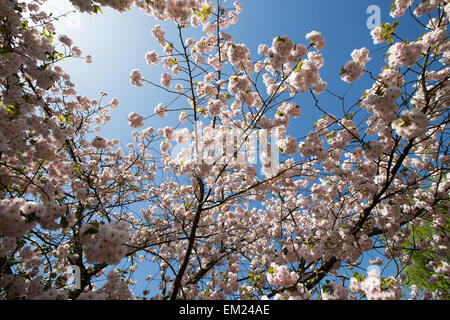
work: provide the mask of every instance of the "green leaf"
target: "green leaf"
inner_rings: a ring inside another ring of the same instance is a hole
[[[196,9],[193,10],[194,14],[202,18],[203,22],[204,22],[209,19],[209,18],[211,14],[211,7],[205,5],[201,11]]]
[[[54,38],[53,37],[52,33],[47,31],[47,30],[44,29],[42,33],[43,35],[51,41],[53,41]]]
[[[431,246],[412,251],[411,262],[405,270],[408,281],[407,285],[409,286],[413,284],[417,285],[418,288],[422,290],[426,289],[432,292],[438,289],[440,289],[444,294],[443,300],[450,300],[450,284],[444,275],[437,274],[433,268],[428,265],[429,261],[440,261],[443,263],[450,263],[450,258],[447,256],[440,256]],[[447,220],[446,225],[442,229],[432,227],[430,223],[428,223],[424,226],[410,226],[409,228],[411,232],[409,236],[402,245],[404,249],[406,249],[414,247],[415,243],[433,240],[433,235],[441,235],[445,238],[447,236],[450,225],[450,220]],[[438,204],[439,210],[441,206],[445,210],[445,214],[448,210],[448,201],[444,200]],[[432,283],[428,281],[433,275],[437,275],[438,277],[436,281]]]
[[[29,28],[26,22],[25,21],[21,21],[20,24],[21,24],[21,28],[25,30],[29,30]]]
[[[295,72],[297,73],[301,71],[302,65],[303,62],[301,60],[297,65],[294,71]]]
[[[394,43],[393,36],[396,30],[396,28],[399,24],[401,22],[397,21],[391,24],[387,23],[382,24],[382,38],[386,40],[387,44],[392,44]]]
[[[93,14],[91,13],[98,14],[99,12],[103,14],[103,12],[100,6],[96,5],[94,5],[93,8],[94,8],[93,12],[90,13]]]

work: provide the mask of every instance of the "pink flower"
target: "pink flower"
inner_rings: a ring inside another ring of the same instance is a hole
[[[128,116],[129,123],[130,127],[134,128],[138,128],[143,127],[143,116],[140,115],[134,112],[131,112]]]
[[[281,152],[291,155],[293,155],[298,151],[298,147],[297,140],[294,138],[290,136],[285,137],[287,138],[282,139],[279,143],[279,147]]]
[[[292,49],[293,51],[294,47],[294,44],[290,38],[284,35],[273,39],[272,46],[274,53],[282,57],[286,57],[290,55]]]
[[[419,42],[403,43],[405,42],[398,42],[391,46],[388,51],[389,55],[388,58],[388,62],[391,67],[404,67],[402,66],[412,67],[417,61],[422,51],[422,44]]]
[[[111,108],[112,110],[117,108],[120,104],[120,101],[116,98],[114,98],[110,103]]]
[[[269,284],[273,286],[282,287],[286,287],[296,282],[298,278],[298,275],[293,271],[289,272],[289,269],[284,265],[280,266],[275,263],[272,263],[270,268],[267,274],[267,279]]]
[[[144,86],[142,82],[143,78],[141,73],[136,69],[132,70],[132,71],[130,75],[130,80],[132,85],[139,87],[143,87]]]
[[[147,62],[150,66],[154,66],[158,64],[159,62],[159,57],[156,51],[151,51],[147,53],[145,57]]]
[[[228,57],[232,65],[237,65],[242,61],[244,61],[248,59],[250,53],[248,48],[245,45],[241,44],[233,44],[229,47],[228,52]]]
[[[340,74],[341,79],[346,82],[350,83],[355,81],[359,79],[365,71],[365,67],[366,63],[372,59],[368,56],[369,52],[365,47],[358,50],[355,49],[351,54],[353,60],[347,62],[342,68]]]
[[[159,116],[163,117],[167,116],[167,111],[168,111],[166,106],[163,106],[161,103],[157,105],[154,110],[155,114],[159,115]]]
[[[309,40],[310,40],[310,45],[315,47],[318,51],[322,50],[325,45],[325,41],[321,33],[317,31],[312,31],[306,35],[306,39]]]
[[[170,87],[171,83],[170,85],[171,79],[171,75],[167,73],[163,73],[161,76],[161,84],[166,87]]]
[[[396,131],[398,135],[406,139],[411,139],[422,135],[426,132],[429,121],[426,115],[421,112],[415,108],[414,109],[403,111],[402,116],[393,123],[392,126]]]
[[[60,42],[61,42],[69,47],[71,47],[73,43],[72,39],[65,35],[60,35],[62,36],[58,36],[60,37],[58,38]]]
[[[102,149],[106,148],[107,144],[107,140],[102,137],[98,136],[96,136],[91,143],[96,149]]]
[[[220,114],[222,106],[223,106],[222,102],[219,100],[213,100],[208,103],[208,109],[209,113],[213,116],[217,116]]]

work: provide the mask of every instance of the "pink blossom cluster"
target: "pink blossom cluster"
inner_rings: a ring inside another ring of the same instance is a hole
[[[154,110],[154,113],[160,116],[161,117],[165,117],[167,114],[168,109],[167,108],[165,105],[164,107],[161,103],[157,105]]]
[[[216,86],[212,84],[208,83],[209,81],[207,82],[198,82],[197,87],[197,94],[200,96],[207,96],[211,98],[216,98],[218,94],[218,90]]]
[[[383,24],[379,24],[373,28],[370,33],[372,37],[374,45],[375,44],[380,44],[384,42],[385,40],[385,38],[383,36]]]
[[[310,41],[310,45],[314,47],[319,51],[323,49],[325,45],[325,41],[321,33],[317,31],[313,30],[315,31],[312,31],[306,35],[306,39]]]
[[[49,203],[42,206],[40,206],[36,203],[31,206],[36,207],[33,210],[40,225],[44,228],[50,230],[55,230],[61,227],[60,226],[59,222],[54,221],[61,217],[65,212],[65,208],[59,205],[53,203]],[[24,209],[22,207],[22,212]]]
[[[191,49],[192,58],[196,64],[201,64],[206,62],[205,55],[213,49],[218,40],[214,33],[217,28],[217,22],[211,22],[207,19],[215,6],[209,2],[199,1],[189,1],[189,6],[184,8],[186,1],[158,1],[145,4],[138,2],[138,6],[149,14],[153,15],[161,20],[168,20],[177,21],[185,25],[190,18],[191,25],[196,26],[203,23],[205,31],[210,37],[203,37],[198,41],[193,38],[189,38],[185,41],[185,45]],[[208,56],[208,59],[214,66],[218,70],[222,68],[222,61],[228,60],[240,70],[249,70],[254,66],[249,59],[249,50],[245,46],[238,44],[232,44],[230,36],[221,31],[220,34],[225,40],[224,47],[221,57]],[[161,25],[157,25],[152,28],[152,33],[164,50],[166,56],[161,59],[163,65],[166,70],[170,70],[176,76],[181,70],[181,66],[178,62],[177,57],[172,55],[174,47],[172,43],[168,43],[165,38],[165,32]],[[212,83],[208,83],[212,80],[205,80],[205,82],[198,82],[196,89],[199,95],[206,95],[212,98],[217,98],[218,92],[217,90],[218,84]],[[226,28],[237,21],[237,17],[241,9],[240,3],[234,2],[234,10],[230,11],[225,19],[221,20],[221,30]],[[241,92],[237,98],[239,101],[243,100],[251,106],[256,102],[255,95]],[[130,78],[133,85],[142,86],[142,75],[137,70],[133,70]],[[150,65],[157,65],[159,58],[156,51],[149,51],[146,56],[147,63]],[[162,73],[160,82],[163,86],[170,87],[170,83],[172,78],[169,73]],[[167,110],[160,106],[154,112],[165,117]],[[176,84],[175,88],[176,92],[182,92],[184,87],[180,84]],[[211,108],[214,115],[217,111],[217,108]],[[182,113],[179,117],[185,117]],[[185,10],[184,15],[180,12]],[[201,112],[206,115],[204,111]]]
[[[130,80],[132,85],[139,87],[143,87],[144,86],[142,82],[143,80],[143,79],[142,75],[140,71],[136,69],[133,69],[130,75]]]
[[[298,150],[298,146],[297,141],[298,140],[293,137],[288,135],[289,136],[287,136],[279,141],[278,146],[280,149],[280,151],[290,155],[294,155]]]
[[[358,50],[356,48],[351,54],[353,59],[347,62],[342,68],[340,75],[342,80],[350,83],[358,80],[365,71],[365,65],[372,59],[368,56],[370,51],[364,47]]]
[[[210,115],[214,116],[218,116],[223,108],[227,105],[220,100],[211,100],[208,104],[208,111]]]
[[[98,0],[97,3],[104,6],[108,6],[122,13],[127,11],[132,5],[135,0]],[[86,0],[70,0],[71,3],[82,12],[93,12],[94,10],[93,4],[92,1]]]
[[[54,34],[54,26],[50,23],[51,17],[40,11],[38,3],[31,3],[30,6],[14,1],[8,1],[1,4],[2,15],[8,22],[7,27],[3,29],[2,37],[10,37],[12,43],[3,48],[8,51],[1,55],[0,60],[3,67],[0,72],[1,95],[0,116],[0,152],[13,157],[18,153],[30,149],[30,141],[36,141],[37,151],[28,150],[29,156],[39,158],[43,153],[55,158],[54,150],[58,149],[65,138],[73,136],[73,128],[68,124],[64,130],[60,125],[57,116],[49,115],[50,119],[47,125],[43,123],[42,97],[47,89],[59,90],[53,87],[58,80],[63,87],[62,93],[68,97],[73,96],[76,92],[69,76],[61,68],[54,66],[50,52],[58,52],[49,37],[45,36],[43,32]],[[72,40],[66,36],[61,36],[60,41],[69,54],[75,55],[81,53],[72,46]],[[21,14],[28,14],[34,25],[39,26],[25,28],[21,19]],[[34,87],[34,91],[29,90],[28,86],[22,87],[22,82],[26,80]],[[49,98],[48,103],[57,102],[62,100],[53,100]],[[52,111],[50,105],[46,112]]]
[[[320,135],[315,132],[310,132],[306,138],[305,141],[300,143],[299,146],[299,150],[300,154],[304,157],[313,156],[318,156],[322,160],[325,156],[326,158],[326,153],[324,149],[323,143],[320,139]]]
[[[84,296],[83,299],[90,300],[91,298],[95,299],[104,300],[133,300],[134,296],[132,292],[128,287],[129,281],[121,279],[121,273],[116,269],[109,272],[106,278],[107,282],[99,289],[97,294],[101,296],[94,297]],[[80,300],[80,298],[77,299]]]
[[[273,39],[271,48],[264,44],[259,46],[258,53],[265,55],[267,57],[263,64],[259,62],[255,64],[256,70],[260,70],[265,64],[265,69],[274,75],[278,72],[282,72],[288,76],[287,80],[289,85],[287,88],[294,94],[300,90],[302,94],[314,86],[317,94],[322,93],[326,88],[327,84],[321,78],[318,71],[324,64],[324,60],[321,54],[317,52],[312,52],[308,53],[308,49],[303,44],[294,44],[292,40],[284,35]],[[272,94],[278,91],[280,92],[286,89],[267,75],[264,75],[268,93]],[[307,39],[316,43],[315,49],[321,50],[325,43],[322,36],[319,32],[315,31],[307,35]],[[300,59],[307,55],[308,59],[303,60]],[[292,64],[295,67],[292,69]]]
[[[321,78],[318,72],[320,68],[312,61],[307,59],[302,61],[300,70],[294,72],[289,76],[288,81],[291,86],[292,86],[294,91],[298,91],[303,94],[308,90],[315,86],[315,92],[318,94],[323,92],[326,88],[326,84]]]
[[[289,269],[284,265],[280,266],[275,263],[270,264],[270,269],[267,273],[267,280],[270,285],[280,287],[285,287],[294,284],[297,280],[298,279],[298,275],[293,271],[289,271]]]
[[[237,66],[242,62],[250,59],[250,52],[246,45],[242,44],[231,44],[229,47],[227,54],[228,54],[228,58],[231,64],[235,66]]]
[[[223,64],[218,57],[209,56],[207,62],[209,65],[213,66],[216,71],[218,71],[222,70]]]
[[[413,13],[418,17],[420,17],[433,11],[438,7],[442,7],[447,4],[449,4],[444,0],[430,0],[428,1],[422,1],[422,2],[418,4]]]
[[[83,292],[78,296],[77,300],[107,300],[107,294],[103,292],[93,290],[91,291]]]
[[[107,145],[108,147],[108,140],[100,136],[96,136],[92,141],[91,144],[94,148],[99,149],[106,149]]]
[[[86,247],[86,259],[89,263],[102,262],[114,265],[118,264],[128,251],[125,245],[129,240],[128,225],[125,221],[120,221],[117,223],[110,223],[98,225],[92,223],[88,223],[82,226],[80,230],[82,244]]]
[[[66,35],[60,35],[58,39],[59,41],[69,47],[72,47],[73,43],[72,39]]]
[[[280,36],[274,39],[273,38],[271,50],[272,49],[274,54],[281,57],[287,57],[291,55],[291,51],[294,49],[294,45],[293,41],[286,36]]]
[[[444,44],[447,38],[447,32],[448,22],[444,24],[440,24],[436,19],[431,19],[427,26],[428,32],[424,33],[421,38],[418,42],[422,45],[422,53],[426,53],[429,48],[433,48],[437,49],[440,54],[445,54],[445,52],[448,52],[448,44]]]
[[[153,50],[153,51],[148,52],[145,57],[147,62],[150,66],[154,66],[158,64],[160,60],[157,52]]]
[[[381,281],[382,281],[380,276],[376,270],[370,270],[368,274],[363,281],[359,281],[359,280],[353,277],[350,280],[350,292],[362,294],[369,300],[398,300],[401,294],[401,287],[399,283],[400,282],[393,278],[388,278],[389,284],[389,288],[387,289],[383,288]]]
[[[172,79],[170,74],[168,73],[162,73],[161,76],[161,84],[166,87],[170,87],[171,85],[171,81]]]
[[[25,247],[21,249],[20,254],[19,253],[22,262],[27,269],[30,269],[37,266],[41,264],[41,261],[39,260],[40,256],[40,254],[38,254],[38,248],[32,249],[28,246]]]
[[[12,274],[7,274],[0,278],[0,287],[4,288],[8,288],[8,299],[19,299],[42,300],[64,300],[69,299],[67,295],[63,290],[59,290],[55,288],[51,288],[45,291],[45,285],[41,282],[43,282],[42,276],[38,276],[34,277],[30,280],[20,276],[16,276]]]
[[[17,245],[17,239],[16,237],[6,236],[2,236],[2,237],[0,240],[0,257],[5,257],[10,254],[16,249]]]
[[[25,199],[16,198],[14,199],[2,199],[0,203],[0,234],[3,236],[15,237],[19,237],[36,226],[36,220],[27,219],[25,213],[23,213],[22,208],[27,204]],[[29,211],[26,213],[31,213],[34,211]]]
[[[164,153],[166,153],[170,148],[171,150],[172,146],[167,140],[165,140],[161,142],[160,146],[160,150]]]
[[[139,128],[143,127],[143,116],[134,112],[132,112],[128,115],[128,119],[130,127],[135,128]]]
[[[245,76],[234,76],[229,79],[228,87],[228,91],[232,94],[237,94],[238,92],[242,92],[246,93],[253,90],[252,87],[250,80]]]
[[[51,203],[42,205],[32,201],[27,201],[22,198],[15,198],[13,199],[3,199],[0,204],[0,235],[8,237],[19,237],[26,232],[34,228],[38,222],[44,229],[54,230],[59,228],[59,224],[54,221],[64,213],[63,207]]]
[[[403,111],[400,118],[395,121],[392,125],[398,135],[406,139],[411,139],[422,135],[426,132],[429,121],[425,114],[415,108],[411,108],[413,109]]]
[[[422,51],[422,46],[420,42],[412,42],[410,43],[398,42],[389,48],[388,53],[389,55],[388,60],[389,66],[394,67],[402,67],[404,66],[411,67],[417,62],[418,58]]]
[[[208,2],[201,0],[169,0],[167,1],[157,0],[155,1],[136,1],[136,5],[145,11],[147,14],[152,15],[159,20],[167,20],[184,25],[190,24],[193,26],[197,26],[206,22],[206,17],[199,14]]]
[[[394,8],[394,9],[390,14],[392,18],[398,18],[404,15],[404,14],[408,7],[409,7],[413,4],[414,0],[396,0],[393,2]]]
[[[388,68],[383,70],[379,76],[381,80],[380,83],[375,83],[371,89],[366,91],[366,95],[362,101],[361,106],[374,116],[366,121],[373,129],[369,130],[369,133],[383,132],[382,128],[386,128],[386,124],[389,124],[397,118],[398,107],[395,103],[402,93],[400,87],[404,81],[402,77],[396,69]]]
[[[336,282],[331,282],[331,283],[327,285],[326,289],[322,287],[322,299],[325,300],[347,300],[349,292],[347,288],[344,286]]]
[[[165,32],[161,25],[158,24],[154,26],[151,31],[152,35],[156,38],[161,46],[164,47],[166,46],[166,41],[164,37],[165,36]]]
[[[25,279],[22,277],[16,277],[12,274],[5,274],[7,275],[3,275],[0,279],[0,287],[4,288],[8,288],[8,293],[9,297],[14,298],[16,298],[25,295],[26,291],[27,288]]]
[[[111,110],[117,109],[116,108],[120,105],[120,101],[116,98],[115,98],[110,102]]]

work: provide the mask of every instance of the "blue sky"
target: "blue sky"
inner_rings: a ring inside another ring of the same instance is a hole
[[[78,92],[91,98],[100,98],[99,91],[105,91],[108,95],[107,99],[118,97],[122,104],[112,114],[112,119],[103,129],[101,134],[109,139],[118,138],[125,144],[132,139],[131,130],[128,126],[127,115],[133,111],[146,116],[151,115],[156,104],[169,100],[160,89],[154,88],[147,84],[142,88],[133,87],[130,83],[129,76],[131,69],[140,69],[147,80],[159,83],[161,68],[147,66],[144,57],[147,51],[156,50],[161,52],[158,44],[151,34],[151,30],[155,24],[161,24],[167,32],[165,37],[176,39],[176,28],[172,25],[158,21],[139,10],[133,9],[123,15],[104,7],[103,14],[93,15],[84,14],[72,15],[70,19],[62,19],[57,25],[58,32],[70,36],[83,52],[93,56],[93,64],[87,64],[78,59],[67,59],[62,62],[62,67],[70,74]],[[338,77],[341,66],[350,59],[351,51],[365,46],[370,50],[381,48],[373,44],[366,22],[370,15],[366,11],[370,5],[378,5],[381,9],[381,22],[394,22],[388,13],[391,1],[383,0],[323,0],[319,1],[301,0],[286,0],[282,1],[264,0],[242,0],[243,10],[239,22],[227,31],[233,35],[233,41],[244,43],[250,48],[253,57],[257,56],[258,45],[262,43],[270,45],[273,38],[282,35],[287,35],[296,43],[308,44],[305,35],[313,30],[322,32],[326,41],[326,46],[321,52],[325,59],[325,65],[321,70],[322,77],[328,84],[328,88],[341,95],[350,87]],[[314,109],[312,99],[306,95],[297,97],[295,101],[302,107],[302,116],[290,123],[289,132],[298,137],[306,135],[313,127],[314,122],[322,115]],[[368,76],[364,75],[357,83],[353,84],[349,93],[349,102],[354,103],[371,84]],[[330,113],[338,115],[340,110],[340,103],[332,96],[325,93],[320,96],[321,103]],[[383,65],[382,50],[372,55],[373,60],[365,67],[376,74]],[[415,24],[407,22],[401,24],[399,28],[401,33],[417,36]],[[49,6],[63,12],[68,9],[66,0],[51,0]],[[145,126],[159,127],[162,123],[160,118],[150,118],[145,122]],[[135,294],[141,293],[142,287],[138,285]],[[171,120],[177,119],[179,115],[174,113]],[[140,267],[137,272],[147,274]],[[231,7],[233,2],[228,0],[226,4]]]

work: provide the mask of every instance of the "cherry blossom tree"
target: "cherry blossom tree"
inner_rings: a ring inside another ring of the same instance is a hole
[[[404,270],[411,262],[411,252],[434,249],[442,259],[429,264],[447,282],[450,272],[447,262],[448,163],[449,46],[447,32],[450,4],[444,0],[394,0],[391,13],[400,23],[382,24],[371,30],[374,44],[386,43],[386,65],[381,71],[370,71],[370,59],[381,52],[360,48],[350,53],[351,60],[344,62],[339,76],[347,83],[371,79],[361,99],[348,105],[345,95],[334,93],[319,73],[327,57],[320,53],[327,42],[319,31],[312,30],[298,42],[282,34],[256,49],[234,41],[226,28],[237,23],[242,5],[219,0],[70,0],[82,12],[99,12],[104,5],[124,13],[133,4],[160,21],[169,21],[179,37],[169,40],[160,24],[151,29],[161,48],[151,48],[144,58],[150,66],[163,65],[160,83],[145,79],[148,71],[130,70],[130,84],[139,87],[158,86],[164,95],[175,97],[170,105],[155,100],[153,114],[130,113],[128,118],[134,142],[122,147],[120,140],[95,136],[98,124],[106,124],[120,103],[117,98],[107,101],[105,93],[95,99],[81,95],[57,61],[64,58],[83,58],[89,63],[92,58],[84,55],[68,36],[58,34],[52,22],[57,18],[40,11],[41,1],[5,0],[0,5],[0,89],[0,294],[5,299],[348,299],[404,299]],[[323,114],[305,138],[288,135],[289,123],[303,113],[295,98],[302,95],[311,95],[314,107]],[[415,244],[413,251],[403,246],[414,227],[431,226],[440,236],[438,241]],[[371,268],[366,275],[353,271],[371,251],[380,255],[370,263],[383,266],[396,262],[396,273],[386,278]],[[424,30],[417,40],[405,40],[397,30],[404,14],[411,15]],[[174,112],[180,117],[178,126],[144,127],[149,116],[165,118]],[[134,271],[149,260],[160,276],[134,279]],[[321,102],[321,95],[333,95],[343,114],[333,115]],[[156,282],[160,289],[140,294],[129,288],[137,282]],[[80,288],[68,285],[72,268],[80,269]],[[198,39],[185,36],[189,28],[201,29],[204,35]],[[439,299],[448,294],[437,290],[426,295]],[[414,287],[407,289],[406,296],[417,297]]]

